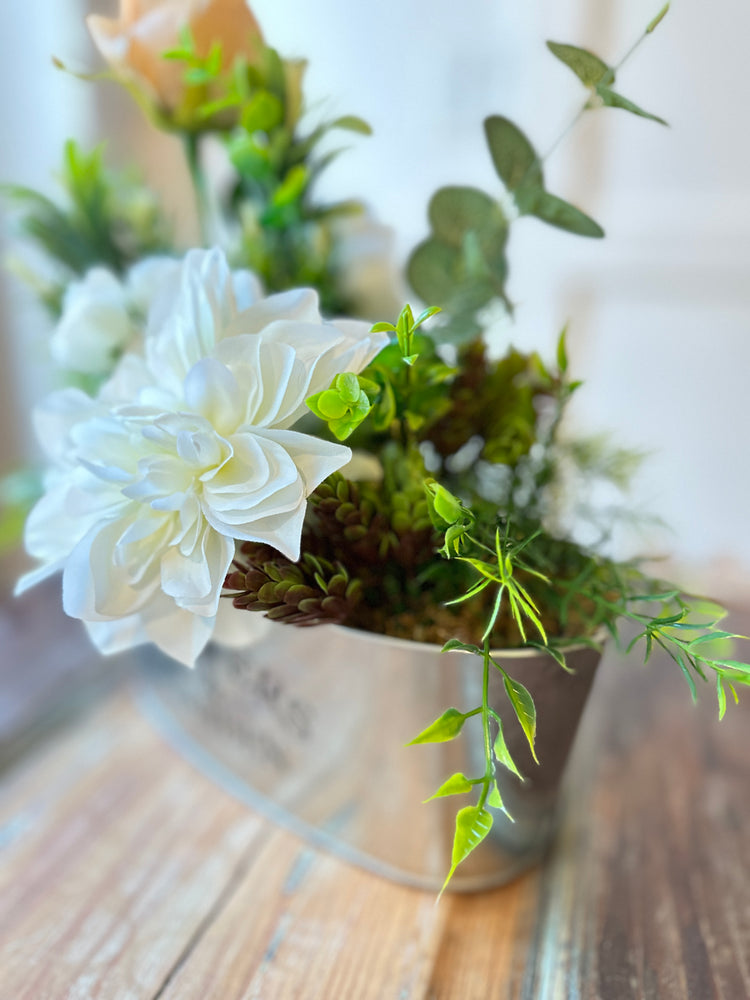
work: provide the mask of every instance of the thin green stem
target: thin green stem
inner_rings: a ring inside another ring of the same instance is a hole
[[[543,164],[556,150],[574,129],[587,110],[592,109],[591,96],[589,96],[583,105],[554,141],[545,154],[537,159],[532,167]],[[598,82],[597,86],[610,86],[614,81],[617,73],[631,58],[654,29],[650,26],[641,34],[616,65],[607,70]]]
[[[484,639],[483,660],[483,681],[481,710],[485,756],[485,772],[482,782],[483,786],[478,803],[478,808],[483,808],[489,794],[491,783],[494,777],[494,765],[490,727],[491,711],[489,707],[489,681],[491,661],[490,654],[490,644],[489,637]]]
[[[184,145],[187,163],[194,191],[199,226],[202,243],[207,246],[209,241],[208,224],[210,216],[208,190],[206,178],[202,168],[200,156],[200,139],[197,133],[190,132],[185,134]]]

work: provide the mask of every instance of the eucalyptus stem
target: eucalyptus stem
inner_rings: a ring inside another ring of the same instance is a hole
[[[620,70],[631,58],[642,44],[649,36],[666,13],[670,5],[666,5],[630,47],[616,65],[608,69],[602,76],[596,86],[610,86],[615,80],[616,75]],[[593,109],[596,105],[592,103],[592,98],[590,95],[575,115],[563,129],[543,156],[536,158],[533,168],[546,162],[549,158],[575,128],[586,112]]]
[[[200,157],[200,139],[198,134],[194,132],[187,132],[184,137],[184,146],[187,163],[195,196],[196,207],[201,239],[204,246],[208,246],[209,240],[208,225],[210,216],[208,190],[205,174],[202,168]]]

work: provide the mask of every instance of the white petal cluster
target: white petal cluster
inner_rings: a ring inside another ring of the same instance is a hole
[[[80,280],[69,285],[64,296],[61,316],[51,338],[50,348],[53,359],[60,367],[72,372],[99,377],[110,377],[121,355],[128,352],[143,353],[146,321],[157,329],[171,307],[178,289],[182,267],[182,260],[165,256],[153,256],[136,263],[122,279],[106,268],[94,267]],[[260,284],[251,272],[239,271],[233,274],[232,280],[239,306],[250,304],[261,296]]]
[[[52,395],[35,415],[38,434],[54,463],[46,493],[27,522],[26,546],[43,565],[21,581],[21,590],[61,568],[65,612],[85,621],[97,646],[110,653],[150,639],[175,658],[191,665],[212,633],[223,581],[234,556],[236,539],[266,542],[296,561],[308,495],[324,478],[350,461],[350,449],[291,429],[306,410],[305,399],[329,386],[336,373],[361,370],[385,344],[384,334],[370,334],[368,325],[352,321],[323,322],[315,291],[298,290],[258,299],[256,283],[246,274],[232,274],[221,251],[190,251],[171,286],[152,299],[142,354],[127,353],[96,400],[72,388]]]

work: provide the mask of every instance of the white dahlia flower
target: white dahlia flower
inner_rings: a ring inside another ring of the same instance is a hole
[[[50,341],[50,353],[59,366],[69,371],[100,377],[110,376],[120,357],[127,352],[142,354],[146,322],[157,329],[172,305],[179,284],[182,267],[182,260],[165,256],[153,256],[142,260],[131,267],[123,279],[104,267],[95,267],[89,270],[82,279],[68,286],[63,301],[62,313]],[[246,306],[262,297],[261,287],[256,277],[249,271],[233,272],[232,281],[239,308]]]
[[[222,585],[239,539],[266,542],[296,561],[308,496],[323,479],[350,461],[350,449],[291,429],[306,410],[305,399],[328,387],[337,373],[362,370],[388,341],[384,334],[370,334],[368,324],[351,321],[323,322],[315,291],[296,290],[251,302],[253,289],[248,277],[233,276],[221,251],[190,251],[169,300],[158,296],[149,314],[144,355],[126,354],[96,400],[72,388],[52,395],[36,412],[38,436],[54,462],[46,492],[27,520],[26,547],[43,565],[19,582],[20,591],[62,568],[64,610],[85,622],[97,646],[111,653],[150,639],[174,658],[191,665],[212,633]]]

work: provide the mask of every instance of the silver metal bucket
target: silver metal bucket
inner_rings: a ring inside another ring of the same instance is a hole
[[[311,841],[377,873],[420,888],[439,889],[450,865],[455,815],[460,806],[474,803],[475,795],[449,797],[422,804],[454,771],[477,777],[485,772],[481,726],[477,717],[468,720],[459,738],[449,743],[404,747],[407,742],[451,706],[466,711],[481,705],[482,664],[478,657],[461,652],[441,653],[438,647],[330,626],[305,629],[272,625],[252,648],[237,653],[214,645],[205,652],[194,671],[180,670],[148,683],[140,699],[149,716],[180,751],[235,795]],[[489,702],[503,720],[507,744],[526,779],[524,783],[498,765],[498,786],[515,823],[498,812],[491,834],[459,868],[450,886],[454,890],[475,890],[505,883],[539,860],[553,837],[561,777],[600,658],[596,651],[581,646],[567,656],[574,675],[567,674],[547,655],[526,650],[495,653],[510,673],[531,691],[538,709],[537,753],[542,764],[536,765],[507,701],[500,673],[494,670],[490,680]]]

